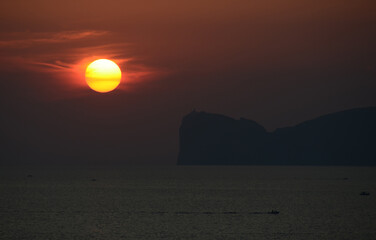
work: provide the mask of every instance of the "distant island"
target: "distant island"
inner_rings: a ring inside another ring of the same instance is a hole
[[[194,111],[185,116],[182,121],[179,132],[180,140],[178,160],[178,165],[353,165],[376,166],[376,107],[353,109],[325,115],[312,120],[306,121],[295,126],[278,129],[272,132],[267,132],[264,127],[254,121],[241,118],[237,120],[223,115]]]

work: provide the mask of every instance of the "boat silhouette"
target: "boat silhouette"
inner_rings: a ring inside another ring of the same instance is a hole
[[[279,211],[273,210],[269,212],[267,213],[269,214],[279,214]]]
[[[367,192],[364,191],[360,193],[360,195],[365,196],[369,196],[370,194],[371,193]]]

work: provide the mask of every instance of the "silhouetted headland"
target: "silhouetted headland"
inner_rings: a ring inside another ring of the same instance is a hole
[[[178,159],[178,165],[312,165],[376,165],[376,107],[368,107],[349,110],[326,115],[304,122],[292,127],[281,128],[271,132],[267,132],[264,127],[253,121],[242,118],[238,120],[222,115],[194,111],[185,116],[180,127],[180,147]]]

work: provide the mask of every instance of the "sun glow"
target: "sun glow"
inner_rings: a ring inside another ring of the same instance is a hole
[[[114,90],[120,83],[121,79],[121,71],[117,64],[111,60],[105,59],[99,59],[94,61],[87,66],[85,75],[86,81],[89,87],[95,91],[99,92],[104,93]]]

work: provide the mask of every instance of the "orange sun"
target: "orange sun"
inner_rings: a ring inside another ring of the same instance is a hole
[[[110,60],[104,59],[98,59],[89,64],[86,70],[85,76],[88,86],[95,91],[99,92],[104,93],[114,90],[120,83],[121,79],[121,71],[118,65],[114,62]]]

